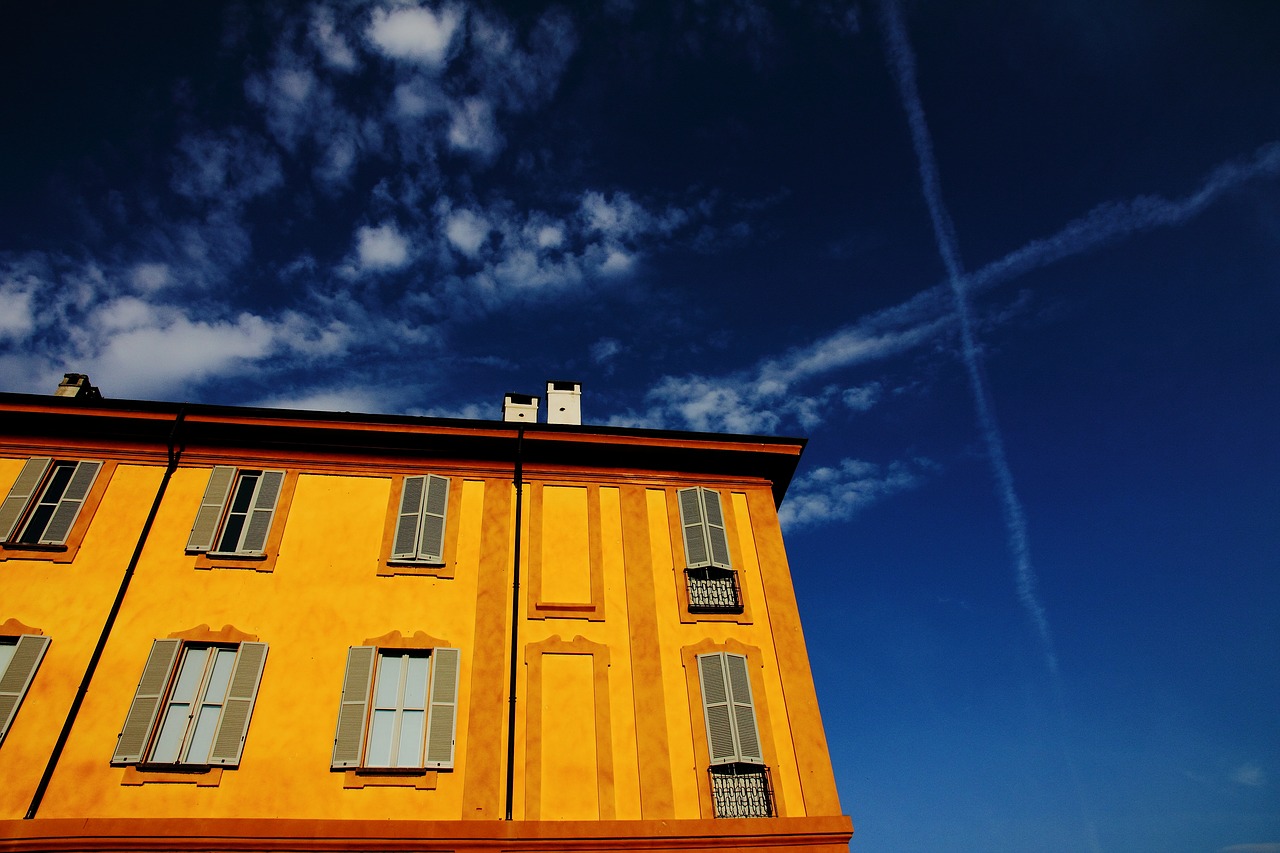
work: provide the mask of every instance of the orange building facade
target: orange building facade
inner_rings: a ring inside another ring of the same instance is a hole
[[[804,445],[801,440],[498,421],[464,421],[0,394],[0,795],[0,850],[318,851],[323,850],[846,850],[852,830],[838,800],[776,512]]]

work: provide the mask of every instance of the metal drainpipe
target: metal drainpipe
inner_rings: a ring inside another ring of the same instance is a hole
[[[119,612],[144,546],[171,478],[178,465],[182,451],[176,444],[178,432],[185,415],[185,404],[179,409],[167,441],[168,464],[146,520],[140,534],[109,613],[51,755],[24,819],[33,819],[44,797],[101,657],[113,626]]]
[[[508,718],[506,776],[505,821],[513,821],[515,738],[517,692],[517,678],[519,661],[518,646],[520,564],[523,483],[522,460],[524,428],[522,424],[518,427],[514,477],[516,499],[513,565],[513,588]]]

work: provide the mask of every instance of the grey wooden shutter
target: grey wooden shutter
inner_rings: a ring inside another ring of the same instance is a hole
[[[59,545],[64,544],[79,513],[95,479],[102,466],[100,461],[80,461],[77,465],[56,508],[52,514],[39,544]]]
[[[20,635],[17,641],[13,656],[4,672],[0,673],[0,743],[2,743],[10,725],[16,714],[19,706],[51,641],[49,637],[34,635]]]
[[[235,478],[236,470],[233,466],[214,466],[209,480],[186,547],[186,551],[206,552],[211,549]]]
[[[441,647],[433,650],[430,707],[427,723],[426,752],[424,766],[430,768],[452,768],[454,762],[457,701],[460,661],[460,651],[455,648]]]
[[[726,679],[724,655],[719,653],[698,656],[699,671],[710,758],[710,763],[714,765],[739,761],[734,730],[734,719]]]
[[[268,647],[267,643],[251,642],[242,642],[239,648],[217,730],[210,753],[209,763],[213,765],[239,765],[245,739],[265,662]]]
[[[418,550],[418,558],[431,562],[443,562],[445,528],[450,482],[449,478],[430,474],[426,479],[426,493],[422,513],[421,535]]]
[[[710,564],[721,568],[732,569],[726,530],[722,511],[720,494],[715,490],[703,488],[699,490],[703,501],[705,522],[710,553]]]
[[[706,530],[698,488],[679,489],[677,493],[685,548],[686,568],[704,567],[709,565]]]
[[[745,656],[725,653],[724,656],[736,737],[738,760],[744,762],[762,764],[763,760],[756,720],[750,684],[748,661]]]
[[[141,762],[163,698],[182,645],[179,639],[156,639],[153,644],[117,742],[112,763],[136,763]]]
[[[331,762],[331,769],[360,767],[367,717],[367,710],[377,652],[376,646],[354,646],[349,648]]]
[[[404,480],[391,559],[402,560],[411,560],[417,558],[417,545],[419,525],[421,517],[423,496],[426,490],[426,476],[406,476]]]
[[[238,553],[258,555],[264,553],[274,514],[285,475],[285,471],[273,470],[264,470],[260,476],[244,534]]]
[[[18,523],[52,463],[52,459],[47,457],[35,457],[27,460],[0,507],[0,539],[7,541],[12,537]]]

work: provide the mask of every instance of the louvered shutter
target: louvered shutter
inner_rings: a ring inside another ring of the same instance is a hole
[[[452,768],[454,764],[456,719],[460,661],[460,651],[455,648],[442,647],[433,650],[430,707],[427,724],[426,751],[424,766],[430,768]]]
[[[698,655],[698,661],[710,759],[712,765],[734,762],[738,760],[734,730],[733,714],[726,681],[724,654]]]
[[[423,497],[426,489],[426,478],[422,476],[405,476],[403,485],[392,553],[392,559],[401,560],[411,560],[416,558],[418,534],[420,523]]]
[[[426,479],[426,493],[422,513],[421,533],[418,549],[418,558],[431,562],[443,562],[445,526],[450,482],[449,478],[430,474]]]
[[[685,548],[686,568],[697,568],[709,565],[706,529],[703,516],[703,511],[698,488],[679,489],[677,493]]]
[[[0,532],[4,541],[10,540],[24,511],[42,482],[46,473],[52,464],[52,458],[36,457],[27,460],[0,508]]]
[[[64,544],[103,463],[95,461],[80,461],[77,465],[56,508],[52,514],[39,544],[58,545]]]
[[[377,651],[375,646],[356,646],[349,649],[331,762],[331,769],[360,767],[367,715],[367,709]]]
[[[49,637],[34,635],[23,635],[18,637],[15,649],[7,667],[0,675],[0,743],[2,743],[10,725],[16,714],[19,706],[51,641]]]
[[[245,739],[265,662],[268,647],[266,643],[242,642],[239,648],[209,759],[211,765],[239,765]]]
[[[755,716],[749,676],[748,662],[745,656],[727,653],[723,655],[729,688],[729,697],[732,708],[737,746],[738,761],[750,763],[763,763],[763,759]]]
[[[141,761],[181,647],[181,641],[173,639],[156,639],[153,644],[123,726],[119,735],[112,763],[137,763]]]
[[[264,553],[274,514],[285,475],[285,471],[265,470],[261,473],[256,489],[253,503],[238,553],[250,555],[259,555]]]
[[[726,530],[721,505],[721,498],[718,491],[703,488],[699,490],[703,502],[705,523],[710,554],[709,561],[711,565],[727,569],[732,568],[731,564]]]
[[[186,550],[196,552],[206,552],[211,549],[235,478],[236,469],[231,466],[220,466],[213,469],[192,528]]]

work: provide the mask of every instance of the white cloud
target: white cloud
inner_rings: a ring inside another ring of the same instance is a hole
[[[403,268],[409,261],[409,242],[393,224],[389,223],[375,227],[360,227],[356,235],[358,261],[361,269],[379,271],[389,271]]]
[[[635,256],[615,247],[605,250],[605,255],[598,268],[602,274],[611,276],[624,274],[630,271],[635,263]]]
[[[854,411],[863,412],[870,410],[878,403],[882,392],[882,386],[878,381],[859,386],[845,389],[841,393],[841,399],[845,406]]]
[[[0,313],[0,340],[7,339],[17,343],[27,338],[35,330],[35,320],[33,310],[33,298],[34,282],[22,283],[16,281],[8,280],[0,284],[0,305],[4,306]]]
[[[134,266],[130,274],[129,279],[135,290],[146,293],[153,293],[174,282],[168,265],[163,263],[142,263]]]
[[[621,342],[612,338],[603,338],[592,344],[590,351],[592,361],[598,364],[606,364],[613,361],[623,350]]]
[[[1250,787],[1264,787],[1267,781],[1265,772],[1261,766],[1251,763],[1246,763],[1235,768],[1231,774],[1231,781],[1239,785]]]
[[[336,70],[348,72],[353,71],[359,66],[354,52],[342,35],[337,31],[332,11],[324,6],[317,6],[313,10],[309,33],[310,37],[328,66]]]
[[[885,467],[861,460],[846,458],[835,467],[823,466],[793,479],[779,513],[780,522],[788,530],[819,524],[844,521],[884,497],[918,486],[922,481],[922,473],[935,467],[930,461],[921,459],[894,462]]]
[[[461,13],[454,8],[446,8],[437,13],[427,8],[403,7],[390,10],[376,8],[366,32],[368,38],[380,52],[391,58],[413,62],[432,68],[439,68],[445,64],[451,43],[461,21]]]
[[[464,209],[450,212],[445,221],[445,234],[450,244],[463,254],[475,258],[490,234],[491,228],[487,220],[471,211]]]
[[[452,105],[450,109],[451,118],[447,136],[449,142],[452,147],[461,151],[473,153],[485,159],[492,157],[502,148],[503,140],[497,128],[494,113],[490,103],[480,98],[467,98],[460,103]]]
[[[279,159],[267,141],[258,136],[242,130],[231,130],[224,132],[191,133],[180,139],[173,163],[170,184],[175,193],[194,200],[206,200],[224,205],[238,205],[269,192],[283,183],[283,173]]]

